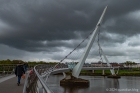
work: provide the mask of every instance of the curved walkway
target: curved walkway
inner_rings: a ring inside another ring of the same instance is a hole
[[[24,82],[26,80],[22,79],[21,78],[21,83],[18,87],[17,84],[17,78],[15,75],[11,75],[6,77],[0,78],[0,93],[22,93],[24,84]]]

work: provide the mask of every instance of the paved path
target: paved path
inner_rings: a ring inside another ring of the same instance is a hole
[[[14,76],[16,75],[12,75],[7,77],[11,77],[9,78],[6,77],[2,78],[0,78],[0,82],[1,80],[0,84],[0,93],[22,93],[24,84],[24,79],[21,79],[21,83],[18,87],[17,84],[17,77]],[[3,78],[4,80],[2,82],[2,80]],[[5,80],[4,78],[8,78],[6,79]]]
[[[0,79],[0,83],[5,81],[11,78],[15,77],[15,75],[9,75],[5,76],[2,76]]]

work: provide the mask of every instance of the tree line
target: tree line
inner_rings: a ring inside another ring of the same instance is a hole
[[[0,60],[0,64],[18,64],[19,62],[24,63],[25,61],[19,60],[12,60],[8,59],[6,60]],[[30,64],[35,64],[33,65],[38,64],[49,64],[47,63],[52,64],[57,64],[59,62],[51,62],[37,61],[29,61],[27,62],[26,60],[27,63]],[[125,61],[127,62],[123,62],[127,65],[134,65],[138,63],[130,61]]]
[[[23,63],[27,62],[29,64],[35,64],[33,65],[38,64],[49,64],[47,63],[52,64],[57,64],[57,62],[50,62],[38,61],[39,62],[34,61],[30,61],[26,62],[28,61],[18,60],[12,60],[8,59],[6,60],[0,60],[0,64],[18,64],[19,62]]]

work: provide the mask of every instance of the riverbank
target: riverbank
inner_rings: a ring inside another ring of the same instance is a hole
[[[80,74],[81,76],[106,76],[111,75],[110,70],[104,70],[104,75],[103,75],[102,70],[94,70],[94,74],[92,70],[82,70]],[[140,76],[140,70],[138,69],[130,69],[128,70],[119,70],[118,73],[119,76]],[[70,75],[71,72],[66,72],[66,74]],[[59,73],[55,75],[60,75],[61,74],[62,76],[62,73]],[[115,70],[115,74],[117,71],[118,70]]]
[[[89,76],[107,76],[112,74],[110,73],[105,73],[104,75],[101,73],[93,73],[89,72],[87,73],[81,72],[80,75]],[[121,73],[119,73],[116,75],[123,76],[140,76],[140,72],[125,72]]]
[[[128,70],[119,70],[118,73],[119,76],[140,76],[140,70],[138,69],[130,69]],[[102,70],[94,70],[94,74],[92,71],[81,71],[80,75],[84,75],[93,76],[102,76],[103,75]],[[104,75],[108,75],[106,76],[111,75],[110,70],[104,70]],[[117,72],[117,70],[114,71]]]

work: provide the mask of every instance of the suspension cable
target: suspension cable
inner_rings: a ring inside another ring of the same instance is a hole
[[[99,27],[98,38],[97,42],[98,44],[99,50],[100,60],[103,62],[101,51],[101,48],[99,47],[100,45],[100,29]]]
[[[83,42],[88,38],[89,38],[89,37],[93,32],[94,31],[90,32],[88,36],[84,39],[83,39],[81,43],[80,43],[68,54],[60,61],[60,63],[64,61],[62,60],[64,60],[70,55],[79,47],[80,47]]]
[[[81,43],[80,43],[69,53],[58,63],[55,65],[54,66],[52,69],[53,70],[62,62],[69,56],[79,47],[80,47],[83,42],[88,38],[89,38],[89,37],[93,32],[93,31],[88,34],[90,35],[86,35],[88,36],[84,39],[83,39]]]

